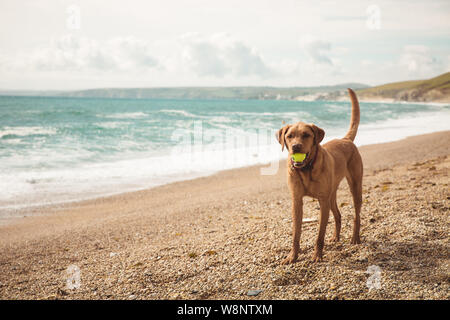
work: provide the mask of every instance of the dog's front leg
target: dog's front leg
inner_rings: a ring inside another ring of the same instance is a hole
[[[287,258],[282,261],[282,264],[288,264],[293,263],[297,260],[299,249],[299,245],[301,234],[302,223],[303,215],[303,201],[302,197],[293,197],[292,202],[292,208],[293,230],[293,239],[292,248],[290,253]]]
[[[320,199],[319,197],[320,210],[320,214],[319,229],[318,236],[316,242],[315,250],[312,261],[314,262],[318,262],[322,261],[322,254],[324,245],[324,241],[326,229],[326,227],[328,223],[330,207],[330,199],[326,198],[327,199]]]

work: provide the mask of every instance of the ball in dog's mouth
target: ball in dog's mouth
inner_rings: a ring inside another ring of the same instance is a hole
[[[302,165],[306,159],[308,155],[307,153],[293,153],[291,157],[291,161],[294,167],[298,168],[302,167]]]

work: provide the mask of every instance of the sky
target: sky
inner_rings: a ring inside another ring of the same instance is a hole
[[[355,82],[375,85],[389,82],[429,78],[450,71],[450,0],[344,1],[280,0],[220,0],[159,0],[89,0],[85,1],[45,0],[1,0],[0,5],[0,89],[15,90],[70,90],[115,87],[242,86],[316,86]]]

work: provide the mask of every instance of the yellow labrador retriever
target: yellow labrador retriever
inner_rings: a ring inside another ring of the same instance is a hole
[[[292,250],[286,259],[281,263],[286,264],[295,262],[298,256],[303,216],[303,197],[308,196],[318,199],[320,206],[319,230],[313,257],[313,262],[322,261],[322,256],[326,227],[328,222],[330,208],[334,216],[335,226],[333,241],[339,241],[341,225],[341,216],[336,201],[336,193],[341,180],[345,177],[349,185],[353,198],[355,213],[353,224],[353,232],[351,244],[360,244],[360,213],[362,202],[362,188],[363,164],[359,151],[353,142],[356,135],[360,119],[359,103],[355,94],[352,90],[348,89],[352,105],[350,127],[344,138],[332,140],[320,146],[325,134],[324,130],[313,124],[308,124],[301,122],[283,127],[277,133],[277,138],[283,150],[285,146],[289,152],[288,167],[288,184],[291,194],[292,201],[293,237]],[[302,162],[296,162],[290,157],[296,153],[303,153],[307,156]]]

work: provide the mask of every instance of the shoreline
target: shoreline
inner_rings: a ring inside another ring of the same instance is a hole
[[[367,98],[357,96],[360,103],[378,103],[401,104],[414,104],[419,105],[442,106],[446,106],[450,105],[450,100],[428,101],[409,101],[392,99],[380,98],[379,99],[375,98]],[[334,102],[350,102],[349,98],[345,96],[341,98],[337,99],[315,99],[311,100],[293,99],[285,100],[288,101],[294,101],[313,102],[317,101]]]
[[[80,194],[69,196],[70,199],[63,199],[38,203],[13,204],[0,207],[1,214],[0,217],[0,225],[5,224],[14,219],[34,215],[36,211],[44,210],[48,208],[59,207],[86,201],[93,201],[97,199],[107,198],[126,194],[148,190],[179,182],[195,180],[201,178],[209,177],[224,171],[253,167],[254,166],[266,166],[270,163],[262,164],[257,163],[244,166],[239,166],[228,169],[219,169],[215,171],[210,171],[194,174],[190,174],[164,182],[159,183],[153,186],[142,186],[126,187],[126,185],[116,185],[120,190],[94,194],[87,192]],[[407,136],[394,140],[389,140],[376,143],[361,144],[357,144],[358,148],[392,142],[399,141],[413,137],[415,137],[406,135]],[[419,135],[424,135],[442,132],[446,132],[444,131],[423,132]],[[284,155],[278,160],[283,162],[287,155],[283,154]],[[331,136],[330,138],[326,138],[324,142],[335,138]],[[52,197],[50,193],[48,197]],[[131,181],[128,185],[132,184]]]
[[[363,243],[358,246],[350,245],[352,206],[347,184],[343,182],[338,192],[338,202],[343,220],[342,241],[336,244],[329,243],[334,223],[331,217],[327,230],[324,262],[314,264],[310,262],[317,232],[318,202],[305,198],[305,220],[299,262],[281,267],[280,262],[290,251],[291,233],[290,198],[286,183],[285,161],[280,161],[280,169],[274,176],[260,176],[260,165],[222,171],[207,177],[173,183],[145,190],[67,204],[36,209],[33,216],[15,219],[0,227],[0,299],[251,299],[246,294],[248,290],[264,290],[257,298],[266,299],[448,299],[449,285],[447,279],[450,262],[447,242],[449,204],[448,177],[450,166],[450,130],[411,137],[399,141],[359,147],[365,165],[361,235]],[[367,267],[376,264],[383,270],[382,290],[367,290]],[[81,269],[82,286],[76,290],[66,289],[67,267],[75,265]]]
[[[439,101],[409,101],[399,100],[391,99],[393,100],[385,99],[370,99],[362,98],[358,101],[365,103],[379,103],[400,104],[413,104],[420,105],[441,106],[446,106],[450,105],[450,100],[445,102]]]

